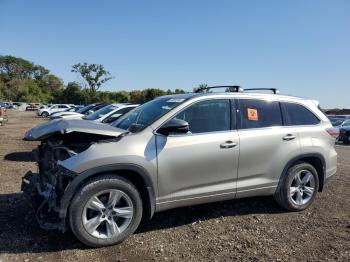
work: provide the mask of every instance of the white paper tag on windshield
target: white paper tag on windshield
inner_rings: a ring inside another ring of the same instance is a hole
[[[186,99],[170,99],[166,101],[169,103],[180,103],[184,101]]]

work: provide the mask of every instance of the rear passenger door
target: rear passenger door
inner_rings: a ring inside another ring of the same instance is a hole
[[[300,139],[301,151],[302,154],[307,154],[311,153],[322,152],[322,155],[327,155],[330,153],[328,152],[329,146],[333,146],[333,139],[329,139],[329,134],[325,132],[325,128],[320,124],[321,122],[319,118],[307,108],[300,104],[288,102],[281,103],[284,114],[286,117],[286,126],[292,126],[297,129],[298,135]]]
[[[238,133],[240,140],[240,150],[239,165],[237,185],[237,197],[241,197],[257,195],[272,194],[278,183],[283,170],[288,161],[294,157],[300,154],[300,148],[298,135],[296,128],[292,126],[284,126],[284,120],[282,114],[280,103],[276,101],[253,99],[237,99],[238,109],[237,111],[239,120]]]

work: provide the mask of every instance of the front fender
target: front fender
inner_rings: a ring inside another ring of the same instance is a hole
[[[146,187],[147,192],[148,196],[148,204],[150,208],[149,212],[150,218],[153,216],[155,209],[155,190],[151,180],[150,176],[146,170],[142,167],[134,164],[110,164],[112,165],[107,165],[93,168],[76,175],[75,177],[67,187],[61,199],[59,214],[60,218],[65,219],[67,215],[68,209],[71,201],[74,195],[84,182],[88,181],[91,178],[103,173],[120,171],[121,170],[128,171],[132,171],[138,174],[143,180]]]

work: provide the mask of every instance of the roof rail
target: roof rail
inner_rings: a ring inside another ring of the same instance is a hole
[[[274,88],[251,88],[249,89],[244,89],[244,91],[253,91],[258,90],[256,91],[263,90],[271,91],[275,94],[279,94],[280,93],[278,89]]]
[[[278,89],[274,88],[256,88],[244,89],[240,86],[235,85],[231,86],[215,86],[201,87],[196,90],[195,93],[198,93],[210,90],[210,89],[221,88],[226,88],[226,92],[237,92],[254,91],[258,91],[262,90],[271,91],[275,94],[279,94],[280,93]]]
[[[195,93],[199,93],[205,91],[207,91],[211,89],[220,88],[226,88],[227,91],[225,92],[242,92],[245,90],[242,87],[235,85],[231,86],[215,86],[201,87],[196,90]]]

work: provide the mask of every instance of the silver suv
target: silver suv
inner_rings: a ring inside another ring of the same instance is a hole
[[[142,219],[148,220],[156,212],[178,207],[245,197],[272,195],[283,208],[292,211],[305,210],[314,200],[317,192],[321,192],[327,182],[336,172],[337,153],[334,148],[336,134],[330,122],[318,107],[318,102],[289,96],[278,95],[275,89],[273,94],[250,93],[234,87],[227,87],[228,92],[201,92],[160,97],[133,110],[111,125],[79,120],[60,120],[42,124],[25,133],[25,140],[40,140],[41,144],[36,151],[39,174],[28,172],[23,179],[22,190],[31,197],[41,227],[48,229],[72,230],[78,239],[87,245],[96,247],[120,243],[137,229]]]

